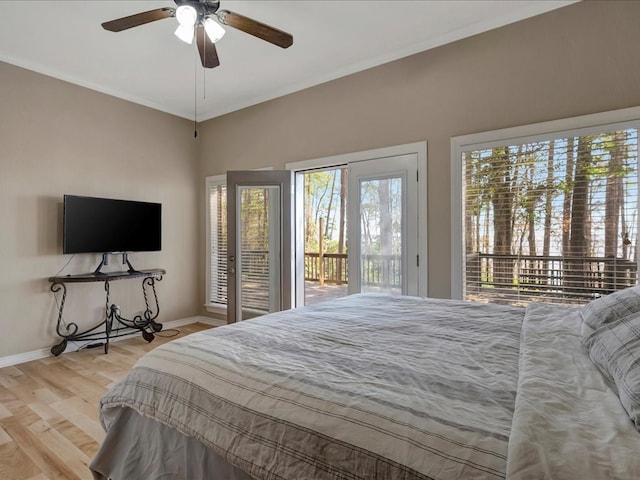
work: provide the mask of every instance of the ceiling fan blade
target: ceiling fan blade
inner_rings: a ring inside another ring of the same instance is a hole
[[[114,32],[117,32],[155,21],[175,16],[175,10],[172,8],[160,8],[128,16],[102,23],[102,27],[106,30]]]
[[[206,68],[213,68],[220,65],[215,45],[206,34],[204,27],[200,25],[196,30],[196,41],[201,60],[202,66]]]
[[[291,34],[236,13],[226,10],[219,10],[216,14],[221,23],[235,28],[278,46],[282,48],[287,48],[293,44],[293,38]]]

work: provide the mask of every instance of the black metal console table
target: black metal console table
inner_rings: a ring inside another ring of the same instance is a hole
[[[154,332],[162,331],[162,324],[155,321],[159,313],[159,305],[155,285],[156,281],[161,281],[163,275],[167,272],[163,269],[148,269],[150,270],[94,273],[50,277],[49,280],[52,284],[50,288],[54,295],[62,290],[62,297],[59,306],[56,332],[63,340],[51,348],[51,353],[56,356],[64,352],[69,341],[103,341],[105,355],[108,351],[110,338],[133,334],[139,331],[147,342],[151,342],[154,338]],[[105,318],[98,325],[78,333],[79,328],[77,324],[72,322],[64,325],[63,316],[63,311],[67,293],[67,283],[85,283],[87,282],[103,282],[106,294],[105,311]],[[142,278],[142,289],[146,308],[141,315],[137,315],[132,319],[128,319],[122,316],[118,305],[110,303],[110,281]],[[150,306],[149,292],[153,292],[152,305]],[[100,328],[104,326],[104,332]]]

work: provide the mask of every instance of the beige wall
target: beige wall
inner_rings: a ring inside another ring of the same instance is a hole
[[[57,273],[72,256],[62,254],[62,197],[64,193],[159,202],[163,204],[163,247],[161,252],[131,254],[130,259],[136,268],[165,268],[168,273],[158,285],[161,313],[160,322],[197,315],[200,283],[197,274],[197,204],[195,166],[197,145],[194,141],[191,122],[6,64],[0,64],[0,358],[49,347],[58,341],[54,333],[56,309],[47,278]],[[104,289],[101,283],[70,285],[64,317],[83,326],[98,322],[104,311]],[[125,314],[140,313],[144,305],[138,280],[112,282],[112,302],[119,304]],[[75,255],[62,274],[85,273],[95,268],[99,260],[98,255]],[[109,269],[121,270],[120,259],[114,257]]]
[[[450,138],[454,136],[640,105],[640,64],[638,50],[640,43],[640,2],[590,1],[580,3],[315,87],[209,121],[201,128],[200,177],[223,173],[227,170],[271,166],[282,169],[285,163],[424,140],[428,141],[428,204],[429,296],[450,297]],[[202,224],[199,239],[205,238]],[[200,182],[201,196],[204,183]]]
[[[61,198],[66,193],[163,202],[163,252],[131,254],[137,268],[164,267],[169,272],[159,285],[161,322],[204,314],[204,177],[232,169],[282,166],[290,162],[425,140],[428,144],[429,295],[439,297],[450,296],[450,140],[451,136],[640,105],[640,63],[638,59],[640,2],[593,2],[589,0],[562,9],[205,122],[194,142],[191,122],[5,64],[0,63],[0,328],[0,358],[51,346],[57,340],[54,333],[56,305],[46,279],[60,270],[71,257],[61,253]],[[65,310],[65,320],[87,325],[100,318],[104,298],[101,284],[71,286]],[[127,312],[141,309],[137,282],[114,282],[111,299]],[[94,268],[100,259],[93,255],[76,255],[62,273],[80,273]]]

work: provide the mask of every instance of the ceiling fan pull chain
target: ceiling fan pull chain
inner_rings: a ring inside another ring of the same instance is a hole
[[[203,75],[203,100],[206,100],[206,69],[202,69]]]
[[[198,133],[197,130],[197,73],[198,65],[197,60],[197,56],[198,55],[194,56],[194,138],[197,138]]]

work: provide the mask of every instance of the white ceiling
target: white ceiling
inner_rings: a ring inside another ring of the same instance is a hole
[[[175,7],[173,0],[42,0],[3,0],[0,4],[0,60],[185,118],[205,120],[390,61],[573,3],[575,1],[519,0],[479,1],[475,0],[221,0],[221,7],[289,32],[295,37],[293,47],[282,49],[227,26],[227,34],[216,45],[221,66],[204,70],[200,65],[196,47],[182,42],[173,35],[177,22],[170,18],[116,33],[101,29],[101,22],[161,7]]]

